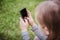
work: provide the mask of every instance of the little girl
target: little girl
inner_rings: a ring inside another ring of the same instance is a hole
[[[21,28],[23,40],[30,40],[29,34],[27,28],[29,23],[30,26],[31,24],[32,30],[38,38],[35,40],[60,40],[60,17],[59,8],[57,4],[52,1],[45,1],[41,3],[37,6],[35,11],[36,15],[35,17],[36,17],[38,24],[39,25],[36,25],[32,17],[30,12],[27,10],[28,16],[29,17],[25,17],[24,21],[25,19],[25,23],[21,17],[20,19],[20,30]]]

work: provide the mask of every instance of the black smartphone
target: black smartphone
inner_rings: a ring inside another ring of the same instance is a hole
[[[28,17],[26,8],[22,8],[24,9],[20,10],[21,17],[24,19],[24,17]]]

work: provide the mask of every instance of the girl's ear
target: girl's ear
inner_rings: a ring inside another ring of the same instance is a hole
[[[49,31],[47,27],[44,27],[45,34],[48,35],[49,35]]]

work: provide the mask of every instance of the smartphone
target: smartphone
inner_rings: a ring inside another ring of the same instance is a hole
[[[24,9],[20,10],[21,17],[24,19],[26,17],[28,17],[26,8],[22,8]]]

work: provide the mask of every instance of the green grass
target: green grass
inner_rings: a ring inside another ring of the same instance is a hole
[[[19,21],[20,21],[19,18],[20,16],[19,11],[23,8],[25,7],[31,11],[33,17],[34,19],[34,10],[37,5],[38,4],[43,0],[0,0],[0,40],[22,40],[21,31],[20,32]],[[29,30],[31,40],[33,40],[34,36],[34,33],[32,32],[30,27],[28,27],[28,32]]]

